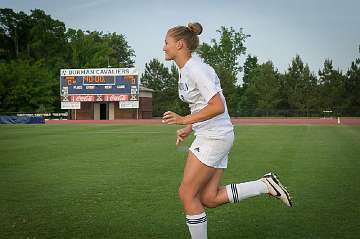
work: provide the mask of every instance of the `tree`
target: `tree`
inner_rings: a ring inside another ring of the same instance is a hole
[[[84,68],[107,67],[108,65],[111,52],[112,54],[112,49],[106,44],[103,38],[102,33],[94,31],[95,32],[84,32],[81,30],[77,30],[69,29],[66,35],[68,38],[69,45],[71,50],[72,61],[69,65],[74,68]]]
[[[245,90],[250,84],[251,78],[255,69],[259,66],[258,63],[258,58],[255,56],[248,55],[244,63],[244,68],[243,66],[244,72],[243,79],[243,83],[242,85]]]
[[[267,116],[271,115],[273,110],[277,108],[277,106],[280,101],[279,95],[280,85],[279,78],[276,70],[275,70],[272,62],[270,61],[260,65],[255,68],[255,73],[251,75],[251,83],[248,89],[253,92],[255,96],[256,104],[256,111],[263,115],[265,114]]]
[[[110,65],[114,67],[132,67],[134,62],[133,58],[135,54],[126,41],[124,36],[114,33],[104,34],[100,32],[94,32],[70,29],[66,30],[65,24],[53,18],[40,9],[31,10],[31,14],[27,15],[22,12],[16,13],[11,9],[0,9],[0,61],[0,70],[4,73],[0,79],[0,99],[2,111],[25,111],[32,112],[41,109],[58,110],[60,102],[59,95],[59,69],[64,68],[85,68],[106,67]],[[38,96],[33,92],[38,92]]]
[[[44,66],[48,67],[48,69],[53,70],[59,68],[65,64],[66,52],[66,47],[65,34],[66,30],[65,25],[62,21],[52,19],[50,15],[45,14],[45,12],[39,9],[31,10],[30,20],[32,24],[31,25],[29,45],[29,52],[32,59],[39,60],[43,60],[45,64]]]
[[[0,10],[0,59],[12,59],[18,57],[21,52],[27,50],[27,43],[29,39],[30,35],[29,31],[31,23],[30,19],[31,18],[21,11],[19,13],[15,13],[12,9],[5,8]]]
[[[324,63],[324,69],[319,71],[319,85],[320,101],[320,105],[323,110],[329,110],[336,111],[340,114],[345,106],[345,102],[344,98],[345,94],[345,78],[339,70],[334,70],[331,60],[327,59]]]
[[[231,115],[235,115],[237,110],[239,101],[238,100],[237,79],[238,74],[242,71],[242,67],[240,65],[240,59],[241,55],[245,54],[246,48],[244,45],[245,39],[251,36],[249,35],[245,35],[240,28],[240,32],[237,32],[232,28],[221,27],[221,29],[217,31],[220,35],[219,43],[214,39],[212,39],[210,44],[204,43],[199,46],[197,53],[203,58],[205,62],[212,66],[215,70],[221,82],[222,89],[227,100],[228,110]]]
[[[2,86],[0,92],[0,111],[7,112],[32,112],[41,110],[45,110],[49,112],[55,110],[54,106],[57,99],[52,90],[56,85],[58,89],[58,82],[54,82],[51,78],[51,75],[44,65],[43,61],[39,61],[32,63],[28,60],[15,59],[8,62],[1,62],[0,65],[0,85]]]
[[[299,55],[297,55],[292,61],[291,65],[289,66],[288,71],[285,75],[284,80],[284,89],[286,92],[286,96],[290,109],[297,114],[298,113],[302,115],[311,116],[311,111],[315,110],[318,111],[318,109],[317,79],[310,71],[308,65],[303,63]]]
[[[74,68],[84,68],[105,67],[109,66],[116,67],[133,67],[134,62],[133,57],[135,56],[134,51],[127,43],[123,35],[119,35],[115,33],[105,34],[96,31],[90,32],[84,32],[81,30],[68,29],[66,36],[70,50],[71,60],[70,66]]]
[[[126,40],[124,35],[121,34],[119,35],[115,33],[104,34],[104,38],[107,44],[107,45],[111,50],[109,57],[109,62],[111,66],[122,67],[133,67],[134,62],[133,57],[135,57],[135,51],[131,48]]]
[[[346,76],[347,76],[345,83],[345,90],[347,106],[347,112],[345,112],[349,115],[353,115],[360,116],[360,58],[356,58],[352,63],[350,68],[347,72]],[[360,44],[359,46],[359,54],[360,52]]]
[[[287,80],[286,82],[287,77],[286,72],[284,73],[279,73],[279,86],[280,84],[279,93],[279,101],[277,109],[278,114],[284,116],[291,116],[291,112],[290,111],[291,107],[288,100],[288,93],[289,95],[287,88]]]
[[[256,97],[254,91],[250,88],[252,83],[252,79],[255,79],[254,75],[256,74],[256,70],[259,65],[258,64],[258,60],[256,56],[254,56],[248,55],[244,63],[244,65],[243,70],[244,68],[243,82],[242,87],[238,87],[238,98],[240,102],[239,102],[237,111],[237,115],[244,115],[248,116],[253,114],[253,113],[256,108]]]
[[[178,74],[176,66],[174,64],[171,68],[171,71],[156,59],[152,59],[150,62],[145,64],[145,70],[141,77],[141,84],[145,86],[154,90],[153,99],[153,115],[158,117],[162,116],[164,112],[170,110],[175,111],[181,109],[178,97],[177,88],[177,84]],[[180,114],[183,112],[176,112]]]
[[[168,107],[168,109],[181,115],[186,115],[190,113],[189,107],[188,104],[180,100],[178,96],[178,86],[179,74],[177,66],[173,63],[171,66],[170,71],[171,78],[168,82],[169,96],[172,100],[169,102],[170,104]]]

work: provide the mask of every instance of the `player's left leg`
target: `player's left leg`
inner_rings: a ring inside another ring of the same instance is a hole
[[[275,197],[280,199],[288,206],[292,206],[291,198],[285,187],[279,181],[275,174],[271,173],[265,175],[260,179],[253,181],[246,182],[235,184],[230,184],[226,186],[220,186],[221,180],[224,170],[225,169],[216,169],[215,173],[204,187],[200,193],[200,200],[203,205],[208,208],[214,208],[229,202],[233,203],[237,203],[244,199],[251,197],[257,196],[261,194],[268,194]]]
[[[220,186],[222,176],[224,172],[224,169],[220,168],[218,168],[212,176],[208,183],[205,186],[200,193],[200,199],[202,204],[208,208],[214,208],[229,202],[229,200],[225,186]]]
[[[237,203],[241,200],[251,197],[259,195],[265,193],[269,193],[269,190],[266,184],[263,180],[259,180],[246,182],[235,184],[230,184],[226,186],[220,186],[221,180],[224,170],[219,168],[215,172],[209,181],[204,187],[200,194],[200,199],[202,204],[208,208],[214,208],[226,203]]]
[[[281,184],[276,175],[272,173],[268,173],[261,178],[257,180],[246,182],[235,184],[230,184],[226,186],[226,189],[229,200],[232,203],[237,203],[244,199],[251,197],[257,196],[261,194],[269,194],[269,195],[279,199],[288,206],[291,207],[292,205],[291,199],[289,194],[286,188]]]

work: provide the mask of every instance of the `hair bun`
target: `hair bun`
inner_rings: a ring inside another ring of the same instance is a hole
[[[201,24],[197,22],[193,22],[195,23],[189,23],[188,25],[188,29],[189,27],[190,31],[197,35],[200,35],[202,33],[203,29]]]

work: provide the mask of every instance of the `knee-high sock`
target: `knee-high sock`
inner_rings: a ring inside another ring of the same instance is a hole
[[[269,192],[266,184],[259,179],[260,180],[253,181],[237,184],[231,184],[226,186],[226,189],[229,200],[229,202],[233,203],[237,203],[241,200],[251,197],[256,196],[263,193],[267,193]]]
[[[191,236],[192,239],[207,239],[207,217],[205,212],[202,213],[198,215],[187,215],[186,218],[186,222],[188,226]]]

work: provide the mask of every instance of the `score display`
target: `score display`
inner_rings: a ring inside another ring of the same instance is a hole
[[[138,73],[136,68],[96,68],[92,69],[60,69],[60,93],[62,100],[60,101],[106,101],[110,99],[113,101],[125,101],[129,100],[137,101],[139,94],[139,88]]]

